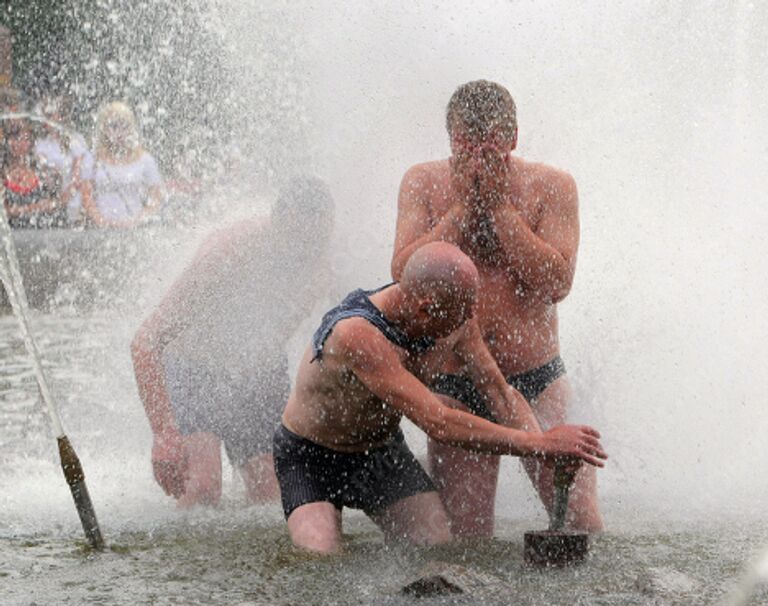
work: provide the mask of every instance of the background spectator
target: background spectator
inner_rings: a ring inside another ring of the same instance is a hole
[[[15,228],[33,228],[63,226],[66,221],[66,215],[59,199],[60,187],[61,183],[58,175],[38,163],[33,152],[33,142],[32,131],[28,123],[23,120],[5,121],[4,132],[3,170],[3,181],[5,189],[5,209],[11,226]]]
[[[83,208],[88,222],[99,227],[133,227],[142,223],[158,209],[164,198],[164,190],[160,173],[154,157],[142,148],[134,115],[128,106],[120,102],[112,102],[101,109],[98,116],[95,148],[95,159],[92,170],[83,173]]]
[[[72,113],[65,97],[46,97],[40,104],[37,112],[49,120],[67,129],[63,130],[50,123],[42,123],[41,133],[35,144],[35,152],[41,162],[57,172],[61,179],[61,203],[66,207],[69,224],[79,224],[82,219],[82,174],[91,174],[93,169],[93,157],[82,135],[72,130],[70,119]]]

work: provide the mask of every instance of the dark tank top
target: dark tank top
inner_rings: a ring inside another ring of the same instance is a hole
[[[339,305],[327,312],[323,317],[319,327],[315,332],[312,339],[313,355],[312,361],[321,359],[325,342],[336,324],[342,320],[354,317],[361,317],[365,319],[380,331],[390,342],[412,353],[420,353],[434,346],[435,340],[430,337],[411,339],[400,329],[390,322],[378,308],[370,301],[369,296],[385,289],[393,284],[388,284],[377,289],[369,291],[357,289],[348,294]]]

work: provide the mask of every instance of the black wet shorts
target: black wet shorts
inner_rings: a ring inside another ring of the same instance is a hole
[[[241,466],[253,457],[271,453],[272,435],[278,425],[290,393],[290,381],[287,369],[287,361],[283,359],[261,367],[243,377],[228,376],[225,368],[215,373],[208,369],[181,359],[166,356],[164,362],[166,373],[166,386],[179,431],[183,436],[198,432],[213,433],[223,441],[227,455],[234,466]]]
[[[408,447],[401,431],[383,446],[360,453],[339,452],[317,444],[292,432],[281,424],[275,432],[273,453],[276,473],[280,485],[283,509],[287,519],[297,507],[316,502],[329,502],[340,510],[344,507],[359,509],[370,515],[375,515],[399,500],[424,492],[436,491],[436,487]]]
[[[459,375],[441,374],[434,379],[431,386],[433,392],[451,397],[464,404],[473,414],[493,422],[498,422],[488,408],[487,401],[484,395],[478,391],[471,379]],[[506,378],[507,383],[521,393],[529,403],[534,404],[536,400],[547,387],[566,372],[564,363],[560,356],[556,356],[552,360],[537,368],[517,375],[513,375]]]

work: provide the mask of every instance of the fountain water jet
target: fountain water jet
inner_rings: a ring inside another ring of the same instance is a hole
[[[85,480],[85,476],[80,461],[63,428],[58,412],[54,403],[42,365],[42,360],[28,322],[29,309],[19,268],[10,227],[5,212],[4,186],[0,186],[0,234],[4,243],[4,253],[0,270],[0,275],[20,327],[26,349],[32,361],[38,388],[58,444],[60,459],[63,473],[71,491],[87,540],[94,549],[100,550],[104,548],[104,542]]]

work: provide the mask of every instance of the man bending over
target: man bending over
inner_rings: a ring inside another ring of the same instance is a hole
[[[137,383],[154,435],[152,461],[155,478],[166,493],[175,497],[180,506],[217,504],[221,494],[221,442],[234,466],[242,472],[250,502],[274,500],[279,496],[271,458],[272,436],[290,392],[285,344],[315,302],[330,273],[327,252],[333,217],[333,202],[325,184],[314,178],[294,178],[280,194],[269,218],[251,220],[223,229],[210,237],[155,310],[143,323],[131,344]]]
[[[440,544],[452,539],[448,518],[432,481],[408,449],[398,425],[404,414],[435,441],[485,453],[546,457],[570,457],[601,467],[606,456],[600,445],[598,431],[584,426],[558,426],[542,434],[524,398],[507,384],[488,351],[473,316],[478,287],[478,272],[468,257],[451,244],[432,243],[412,254],[398,283],[371,292],[356,290],[324,317],[300,365],[296,382],[274,439],[274,460],[291,538],[296,546],[323,553],[339,552],[341,535],[341,510],[345,506],[364,510],[390,538],[401,537],[421,545]],[[445,368],[446,360],[458,363],[480,388],[501,425],[447,406],[425,386],[435,369]]]

